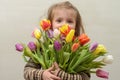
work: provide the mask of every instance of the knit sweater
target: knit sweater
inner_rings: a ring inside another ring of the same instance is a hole
[[[30,61],[25,65],[24,70],[24,76],[25,80],[44,80],[42,79],[42,75],[44,71],[45,70],[42,70],[40,65],[39,64],[35,64],[32,60],[28,60]],[[82,72],[78,74],[71,74],[64,72],[66,71],[60,70],[57,75],[59,77],[63,80],[90,80],[90,75],[86,73]]]

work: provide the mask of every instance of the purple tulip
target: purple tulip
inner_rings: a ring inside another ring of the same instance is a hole
[[[91,52],[92,52],[97,48],[98,44],[99,43],[95,42],[91,44],[89,50]]]
[[[31,50],[32,51],[34,51],[36,48],[36,44],[34,42],[30,42],[29,41],[28,46]]]
[[[17,43],[15,46],[17,51],[22,52],[24,48],[22,44]]]
[[[58,42],[60,41],[54,41],[54,47],[56,51],[57,49],[57,51],[61,49],[62,47],[62,45]]]
[[[96,75],[99,77],[103,78],[108,79],[108,77],[109,73],[105,71],[99,69],[96,71]]]
[[[49,38],[53,38],[53,31],[52,30],[48,30],[47,33]]]

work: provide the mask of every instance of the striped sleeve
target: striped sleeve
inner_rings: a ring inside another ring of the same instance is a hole
[[[25,65],[24,70],[24,79],[27,80],[42,80],[42,73],[45,71],[41,69],[40,65],[36,64],[30,59],[28,63]]]
[[[60,70],[57,75],[59,77],[63,80],[90,80],[90,76],[83,72],[82,72],[78,74],[70,74],[65,72],[61,70]]]

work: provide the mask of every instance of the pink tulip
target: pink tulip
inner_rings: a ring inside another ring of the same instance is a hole
[[[22,52],[24,48],[22,44],[18,43],[15,45],[17,51]]]
[[[29,42],[28,45],[28,46],[32,52],[33,51],[36,49],[36,44],[33,42]]]
[[[96,72],[96,75],[99,77],[103,78],[108,79],[108,77],[109,73],[100,69],[99,68]]]

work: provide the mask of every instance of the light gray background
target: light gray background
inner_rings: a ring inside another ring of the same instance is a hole
[[[15,46],[14,45],[18,42],[22,42],[26,43],[29,41],[33,41],[33,38],[31,38],[31,34],[32,30],[36,27],[39,27],[39,22],[42,17],[43,19],[45,15],[49,6],[56,2],[65,1],[63,0],[0,0],[0,80],[24,80],[23,77],[23,71],[25,63],[22,58],[20,53],[15,50]],[[100,43],[103,43],[107,48],[109,52],[109,54],[112,54],[113,55],[115,59],[113,64],[107,66],[103,69],[109,71],[110,75],[110,76],[109,80],[114,80],[119,79],[120,73],[120,47],[120,35],[119,37],[120,31],[120,0],[68,0],[70,1],[78,8],[81,14],[86,31],[87,34],[91,37],[91,41],[96,41]],[[97,78],[93,73],[91,80],[105,80],[103,79]]]

